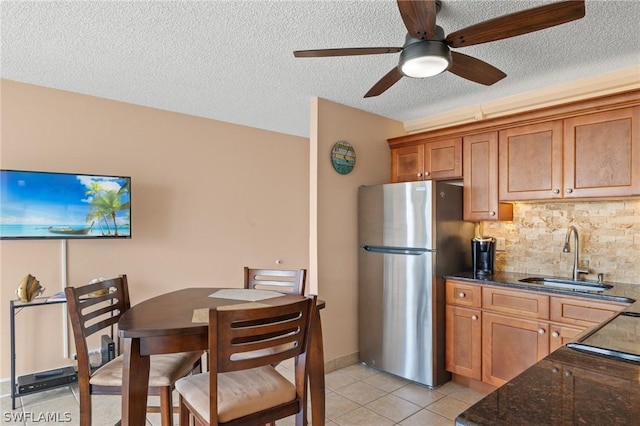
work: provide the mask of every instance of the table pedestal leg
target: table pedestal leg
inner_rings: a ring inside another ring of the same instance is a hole
[[[312,324],[311,335],[311,342],[309,366],[310,373],[309,382],[312,411],[312,426],[324,426],[325,422],[325,388],[324,365],[323,340],[320,314],[320,310],[316,308]]]
[[[140,340],[136,339],[126,338],[124,344],[124,354],[122,386],[122,426],[144,426],[146,422],[146,413],[150,360],[150,356],[140,356]]]

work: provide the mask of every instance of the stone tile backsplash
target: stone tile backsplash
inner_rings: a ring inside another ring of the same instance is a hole
[[[597,273],[603,273],[605,281],[622,282],[640,285],[640,200],[617,200],[611,201],[529,203],[518,203],[514,205],[514,220],[506,222],[481,222],[481,231],[483,235],[505,238],[505,251],[496,253],[495,267],[498,271],[527,273],[565,277],[571,277],[574,256],[573,235],[571,239],[571,253],[562,253],[568,225],[573,225],[579,230],[579,251],[580,259],[589,261],[590,274],[585,277],[589,280],[597,280]]]

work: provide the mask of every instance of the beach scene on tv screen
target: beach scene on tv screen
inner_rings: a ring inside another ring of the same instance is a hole
[[[0,175],[0,238],[126,238],[131,236],[130,179],[125,177],[95,176],[89,175],[1,170]]]

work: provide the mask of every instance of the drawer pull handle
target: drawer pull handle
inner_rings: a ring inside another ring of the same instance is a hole
[[[467,295],[463,292],[460,292],[459,295],[460,298],[465,298],[466,296]]]
[[[546,330],[542,328],[540,328],[539,327],[538,332],[540,335],[544,335],[546,332]]]
[[[478,316],[476,315],[472,315],[471,318],[474,322],[475,321],[478,319]]]
[[[551,335],[553,336],[551,337],[557,338],[559,337],[559,333],[557,331],[553,331]]]

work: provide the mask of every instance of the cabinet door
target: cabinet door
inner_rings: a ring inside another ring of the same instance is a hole
[[[422,144],[391,149],[391,166],[392,182],[403,182],[424,180],[424,145]]]
[[[481,311],[477,309],[471,309],[448,305],[446,308],[446,334],[445,365],[447,371],[480,381],[482,376],[481,367],[481,343],[482,339],[481,332]]]
[[[640,194],[640,106],[575,117],[564,120],[564,197],[630,196]]]
[[[463,174],[462,165],[462,138],[455,138],[448,140],[433,142],[425,144],[425,154],[424,179],[444,179],[461,178]]]
[[[557,324],[550,324],[549,351],[552,352],[570,342],[574,341],[576,337],[586,330],[586,327],[570,327],[565,325]]]
[[[562,198],[563,194],[562,173],[562,135],[563,124],[561,120],[511,128],[499,132],[499,200],[508,201]]]
[[[467,136],[463,138],[463,177],[464,185],[463,189],[464,199],[464,220],[472,221],[491,220],[512,220],[513,215],[512,204],[498,203],[498,139],[497,132],[490,132],[482,134]]]
[[[549,352],[548,323],[511,317],[489,313],[485,311],[482,315],[482,381],[495,386],[501,386],[546,356]]]

